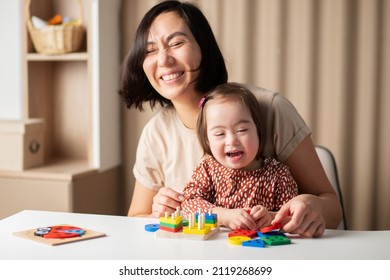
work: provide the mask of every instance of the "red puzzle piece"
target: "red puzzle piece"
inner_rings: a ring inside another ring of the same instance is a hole
[[[282,224],[278,223],[275,224],[267,227],[265,227],[260,229],[261,234],[262,233],[266,233],[274,230],[280,230],[282,228]]]
[[[82,229],[78,227],[70,226],[65,226],[59,225],[57,226],[53,226],[41,228],[38,228],[36,232],[33,234],[36,236],[40,236],[46,239],[56,238],[59,239],[78,237],[79,237],[85,233],[86,232]]]
[[[252,238],[256,236],[257,236],[257,231],[253,230],[250,230],[239,229],[231,231],[228,233],[228,237],[239,236],[246,236]]]

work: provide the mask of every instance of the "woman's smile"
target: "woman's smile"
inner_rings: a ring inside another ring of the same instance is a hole
[[[200,71],[193,71],[199,67],[202,57],[200,48],[184,19],[174,12],[168,12],[162,14],[157,17],[152,24],[148,35],[146,55],[143,64],[144,71],[148,79],[154,88],[164,97],[172,101],[179,100],[183,98],[193,98],[188,93],[194,93],[198,95],[194,88],[194,82],[198,77]]]
[[[165,81],[170,81],[176,79],[180,77],[184,74],[183,70],[182,72],[178,72],[171,74],[167,74],[162,76],[161,79]]]

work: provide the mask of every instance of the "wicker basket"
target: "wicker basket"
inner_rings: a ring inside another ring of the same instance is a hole
[[[31,37],[35,49],[38,53],[49,54],[61,54],[78,51],[80,49],[84,36],[85,31],[82,25],[83,19],[82,4],[82,0],[77,0],[80,10],[80,18],[77,25],[51,25],[41,28],[34,28],[31,21],[30,10],[30,6],[31,0],[25,0],[25,11],[27,27]]]

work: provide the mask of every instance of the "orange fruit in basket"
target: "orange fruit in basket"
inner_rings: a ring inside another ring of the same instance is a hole
[[[49,25],[57,25],[62,24],[62,16],[58,14],[56,14],[56,15],[49,19],[48,22]]]

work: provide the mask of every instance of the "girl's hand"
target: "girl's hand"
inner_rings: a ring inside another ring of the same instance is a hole
[[[283,223],[283,231],[287,233],[298,234],[305,237],[319,237],[323,235],[326,226],[325,221],[321,213],[320,204],[317,196],[304,194],[295,197],[285,204],[282,207],[276,214],[274,220],[273,218],[272,224],[279,223]]]
[[[152,216],[157,218],[162,216],[167,212],[171,213],[175,212],[177,208],[181,205],[181,203],[184,198],[182,194],[170,188],[166,187],[162,187],[154,197],[153,199],[152,210]]]
[[[250,210],[250,214],[252,217],[256,222],[256,229],[257,229],[268,226],[270,225],[273,218],[273,215],[269,212],[267,208],[260,205],[256,205]]]
[[[217,207],[213,208],[213,213],[216,213],[221,224],[234,230],[239,228],[240,229],[246,229],[253,230],[257,229],[256,226],[257,228],[256,222],[248,212],[247,210],[243,209],[229,209]]]

